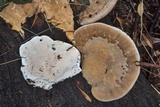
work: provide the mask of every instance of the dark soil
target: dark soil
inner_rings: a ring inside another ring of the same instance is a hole
[[[140,17],[136,11],[137,7],[139,3],[139,0],[119,0],[114,9],[107,16],[97,22],[101,22],[115,26],[121,29],[129,35],[130,35],[136,44],[141,56],[141,73],[137,81],[134,86],[129,93],[122,98],[118,100],[106,103],[98,101],[92,96],[91,91],[91,87],[83,77],[81,73],[73,77],[54,85],[52,89],[48,91],[28,85],[24,79],[22,74],[20,70],[21,64],[20,60],[15,61],[1,65],[0,66],[0,107],[160,107],[160,96],[157,92],[151,85],[152,84],[158,90],[160,90],[160,72],[158,71],[159,67],[159,58],[160,54],[158,54],[160,48],[159,44],[160,28],[160,7],[160,2],[157,0],[145,0],[144,3],[145,8],[143,20],[144,26],[143,33],[148,39],[153,46],[151,49],[146,42],[145,46],[152,57],[149,56],[144,47],[141,43],[140,38]],[[41,15],[40,15],[32,29],[31,27],[34,17],[27,19],[27,22],[23,26],[25,33],[25,38],[23,39],[18,32],[11,30],[11,26],[1,19],[0,20],[0,64],[20,58],[18,51],[20,45],[35,36],[33,33],[27,31],[26,29],[38,33],[49,28]],[[71,43],[66,37],[63,31],[52,26],[52,31],[48,30],[38,35],[46,35],[50,36],[53,40],[59,40]],[[77,87],[76,84],[88,95],[89,95],[93,102],[88,102]],[[75,17],[75,29],[81,26],[77,23],[76,24],[77,17]],[[153,58],[155,63],[150,59]],[[124,23],[121,26],[120,22]],[[144,43],[146,41],[143,39]]]

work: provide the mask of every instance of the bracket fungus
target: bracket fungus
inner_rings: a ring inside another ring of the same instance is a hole
[[[85,10],[80,14],[79,19],[81,25],[82,25],[94,22],[98,20],[99,20],[107,15],[113,8],[117,2],[117,0],[88,0],[90,1],[90,5],[85,9],[87,10]]]
[[[76,48],[69,44],[61,41],[55,41],[50,38],[46,36],[36,36],[29,41],[24,44],[21,45],[19,51],[20,49],[20,55],[22,58],[22,65],[21,70],[26,81],[30,84],[34,85],[35,87],[39,87],[44,89],[47,90],[51,89],[53,84],[57,83],[65,79],[73,76],[81,72],[80,63],[80,54],[78,50]]]
[[[135,83],[139,75],[140,71],[140,66],[136,66],[136,62],[141,60],[140,59],[139,53],[134,43],[128,35],[119,29],[106,24],[98,23],[94,23],[92,24],[85,25],[76,30],[74,34],[76,47],[79,49],[83,56],[82,65],[82,72],[83,76],[92,87],[91,91],[93,95],[97,100],[105,102],[116,100],[122,97],[128,93],[131,89]]]

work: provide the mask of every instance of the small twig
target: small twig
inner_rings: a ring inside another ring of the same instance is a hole
[[[45,32],[50,30],[51,29],[55,27],[53,26],[49,28],[47,28],[47,29],[40,32],[36,34],[34,34],[36,35],[34,36],[39,35]]]
[[[1,54],[0,55],[1,56],[2,56],[14,50],[16,48],[14,47],[5,52]]]
[[[160,67],[160,65],[150,63],[144,62],[140,62],[140,65],[144,67],[151,68],[159,69]]]

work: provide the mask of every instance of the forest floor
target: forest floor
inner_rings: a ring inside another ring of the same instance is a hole
[[[28,18],[26,22],[22,26],[25,33],[25,39],[21,38],[19,33],[15,31],[11,30],[11,26],[2,19],[0,19],[0,57],[0,107],[2,103],[2,107],[8,107],[12,105],[16,107],[19,106],[31,107],[29,106],[37,107],[35,106],[44,107],[42,106],[51,107],[107,107],[126,107],[124,106],[133,107],[150,107],[152,106],[157,107],[159,100],[157,101],[159,97],[160,93],[160,0],[143,0],[144,9],[142,18],[138,13],[137,9],[140,2],[140,0],[118,0],[117,4],[109,14],[97,22],[105,23],[116,27],[122,30],[128,34],[132,39],[136,45],[139,51],[141,59],[140,63],[141,69],[141,74],[135,85],[129,94],[128,94],[123,98],[114,102],[108,103],[102,103],[93,98],[90,89],[91,88],[81,74],[80,74],[75,77],[68,79],[53,86],[52,90],[46,91],[39,88],[34,88],[26,83],[20,71],[21,61],[20,63],[18,49],[20,45],[29,39],[33,37],[33,32],[37,34],[50,36],[53,40],[60,40],[71,43],[67,38],[62,30],[57,29],[50,24],[52,31],[48,28],[48,24],[45,20],[43,15],[39,14],[37,19],[33,27],[29,26],[33,24],[34,17]],[[74,11],[75,30],[81,26],[78,22],[78,9],[83,8],[79,5],[71,4]],[[86,100],[75,84],[77,84],[93,99],[91,103]],[[79,1],[86,1],[84,0],[76,0]]]

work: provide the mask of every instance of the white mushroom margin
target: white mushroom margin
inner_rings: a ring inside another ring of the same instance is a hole
[[[36,86],[34,87],[38,87],[48,90],[52,88],[52,84],[54,84],[64,80],[65,79],[74,76],[79,73],[81,72],[80,63],[80,54],[78,50],[73,46],[71,44],[65,43],[61,41],[55,41],[50,38],[50,37],[44,35],[42,36],[37,36],[33,38],[29,41],[24,44],[21,45],[19,49],[20,56],[22,57],[22,65],[21,70],[23,74],[24,78],[27,82],[27,83]]]

